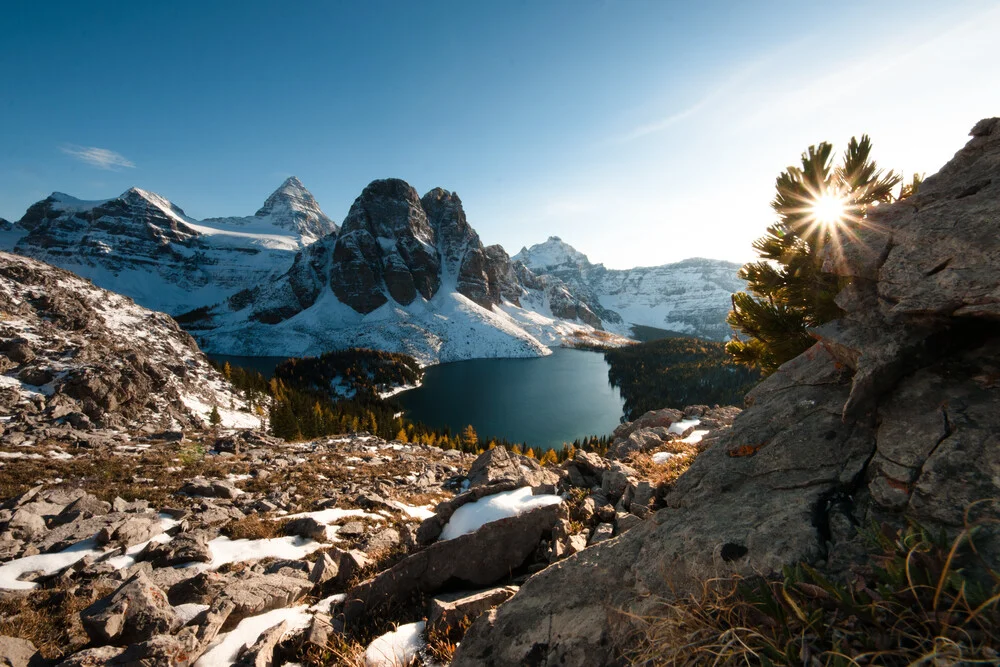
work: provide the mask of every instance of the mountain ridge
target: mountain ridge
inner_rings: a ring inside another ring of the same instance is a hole
[[[501,246],[484,246],[467,219],[459,196],[438,187],[421,196],[402,179],[382,179],[371,182],[353,204],[338,234],[326,237],[298,253],[291,268],[281,279],[240,292],[191,320],[189,327],[208,350],[240,354],[260,354],[260,340],[281,342],[268,344],[269,354],[310,355],[338,347],[362,345],[410,354],[426,363],[481,357],[541,356],[548,353],[548,345],[601,340],[622,343],[624,339],[601,331],[601,322],[556,278],[538,278],[523,266],[516,266]]]
[[[337,225],[329,219],[297,178],[291,177],[272,193],[254,216],[195,220],[167,198],[135,186],[110,199],[82,200],[58,191],[29,207],[24,216],[0,236],[0,248],[66,268],[104,288],[119,292],[150,308],[176,314],[215,303],[240,290],[286,272],[297,250],[315,241],[319,232],[336,233]]]
[[[556,236],[550,236],[545,242],[524,248],[512,258],[538,274],[555,276],[569,286],[589,308],[604,320],[612,323],[611,329],[625,334],[632,325],[643,325],[714,340],[725,340],[731,335],[731,328],[724,322],[731,306],[730,295],[745,288],[745,283],[737,277],[738,264],[722,260],[691,258],[664,265],[626,269],[608,269],[602,264],[593,264],[587,256]]]

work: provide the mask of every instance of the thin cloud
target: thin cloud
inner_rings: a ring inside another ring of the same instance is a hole
[[[134,168],[135,164],[119,153],[108,149],[96,147],[88,147],[69,144],[60,147],[61,151],[81,161],[103,170],[117,170],[125,168]]]
[[[651,122],[640,125],[627,132],[612,139],[611,144],[624,144],[652,134],[658,133],[695,115],[729,94],[752,75],[774,60],[782,53],[790,49],[790,45],[786,47],[764,55],[756,60],[735,68],[733,73],[710,90],[700,99],[688,107]]]

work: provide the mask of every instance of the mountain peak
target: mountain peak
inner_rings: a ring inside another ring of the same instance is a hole
[[[521,250],[513,259],[520,261],[534,271],[547,271],[563,268],[584,268],[592,265],[588,257],[567,243],[557,236],[550,236],[546,241]]]
[[[259,218],[270,218],[275,226],[297,232],[304,236],[321,237],[337,231],[337,226],[321,209],[317,201],[296,176],[290,176],[268,197],[264,204],[254,215]]]

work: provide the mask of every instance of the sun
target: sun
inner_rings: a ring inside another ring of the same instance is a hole
[[[830,193],[826,193],[817,197],[810,207],[812,216],[818,223],[828,226],[833,226],[838,224],[845,220],[847,216],[847,207],[845,199]]]

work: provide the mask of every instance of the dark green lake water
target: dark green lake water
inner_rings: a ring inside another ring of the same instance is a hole
[[[478,359],[427,367],[423,386],[394,396],[404,407],[408,418],[439,428],[449,426],[456,433],[470,423],[481,436],[504,438],[512,442],[524,442],[533,447],[552,448],[585,436],[610,434],[620,422],[624,402],[617,389],[608,382],[608,365],[601,353],[571,349],[557,348],[547,357],[524,359]]]

